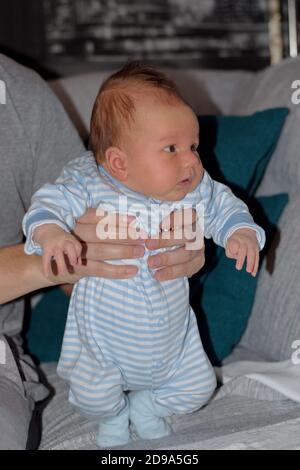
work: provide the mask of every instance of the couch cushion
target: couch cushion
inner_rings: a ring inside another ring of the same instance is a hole
[[[265,169],[273,153],[277,143],[288,113],[288,108],[275,108],[262,111],[249,116],[199,116],[200,137],[199,153],[204,166],[213,179],[229,185],[239,196],[249,197],[253,194],[261,180]]]
[[[287,118],[281,135],[271,160],[268,166],[265,174],[257,192],[258,195],[268,195],[280,192],[289,192],[291,201],[294,197],[298,197],[300,190],[300,131],[300,105],[295,110],[291,112]]]
[[[293,342],[300,339],[300,324],[299,320],[300,304],[299,288],[300,282],[300,253],[299,249],[300,225],[299,217],[300,187],[300,104],[289,116],[277,147],[258,190],[257,194],[271,194],[275,191],[289,191],[290,202],[279,223],[279,233],[273,250],[262,267],[252,313],[249,322],[245,335],[241,342],[242,347],[255,351],[263,357],[273,360],[284,360],[289,358],[293,352],[292,347]]]
[[[137,435],[133,432],[133,441],[121,450],[132,450],[178,449],[206,449],[229,448],[233,446],[245,448],[259,448],[263,449],[299,447],[300,440],[298,431],[299,427],[300,405],[289,400],[275,401],[267,401],[269,396],[261,385],[257,384],[255,392],[253,384],[250,391],[249,387],[244,396],[228,396],[212,401],[204,408],[195,413],[170,417],[173,433],[168,438],[153,440],[139,440]],[[55,365],[47,364],[43,369],[50,384],[54,387],[56,394],[43,412],[43,435],[40,449],[47,450],[96,450],[95,441],[98,425],[98,421],[90,421],[78,413],[68,402],[68,386],[66,382],[59,378],[55,372]],[[265,399],[257,400],[252,397],[262,393],[266,395]],[[289,424],[293,425],[291,430]]]
[[[278,233],[272,249],[264,262],[260,276],[253,308],[246,332],[240,344],[243,348],[254,351],[261,356],[268,360],[278,361],[291,358],[293,351],[293,342],[300,339],[300,323],[299,319],[300,305],[299,287],[300,283],[300,253],[299,249],[300,231],[299,209],[300,205],[300,197],[292,199],[286,208],[278,226]]]
[[[32,356],[40,362],[47,362],[58,361],[63,339],[64,331],[69,303],[69,299],[59,287],[55,287],[47,290],[36,305],[32,310],[29,321],[29,328],[27,332],[27,346]]]
[[[250,72],[238,71],[215,71],[188,69],[183,71],[179,70],[170,70],[166,69],[166,72],[171,75],[177,84],[184,97],[190,104],[197,114],[228,114],[229,112],[238,87],[247,89],[255,74]],[[102,83],[113,71],[109,72],[102,72],[100,71],[51,81],[50,85],[64,106],[83,139],[86,140],[88,133],[93,102]]]
[[[245,115],[271,107],[279,106],[288,107],[294,110],[296,106],[291,99],[293,91],[291,87],[293,82],[300,79],[300,57],[291,59],[287,59],[273,66],[267,68],[257,73],[247,82],[247,86],[238,86],[236,90],[236,94],[231,107],[230,113]]]
[[[251,111],[260,109],[269,104],[289,107],[292,111],[288,117],[276,149],[259,188],[256,194],[263,195],[274,194],[275,192],[288,191],[290,201],[279,223],[279,233],[272,252],[263,264],[259,280],[253,309],[246,332],[239,345],[246,350],[254,351],[262,357],[272,360],[284,360],[291,357],[293,340],[300,340],[300,324],[299,320],[300,304],[299,288],[300,282],[300,259],[299,248],[300,224],[299,219],[300,185],[300,105],[292,103],[291,97],[293,91],[291,87],[293,81],[300,78],[300,57],[286,60],[257,74],[253,79],[252,85],[246,90],[240,90],[239,95],[232,109],[243,114]]]

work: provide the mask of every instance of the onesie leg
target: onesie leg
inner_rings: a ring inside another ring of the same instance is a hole
[[[130,419],[135,426],[139,436],[144,439],[158,439],[167,436],[171,433],[171,429],[167,422],[165,421],[164,416],[168,416],[169,414],[168,410],[154,401],[152,392],[149,390],[145,390],[141,391],[134,391],[129,393]]]
[[[108,447],[119,446],[127,444],[130,440],[129,425],[129,410],[128,399],[126,399],[126,406],[120,411],[118,415],[112,417],[106,418],[101,420],[99,427],[97,439],[97,445],[100,447]]]
[[[195,316],[191,308],[190,322],[183,347],[180,355],[170,371],[166,380],[158,387],[153,392],[155,403],[164,407],[172,414],[178,415],[192,413],[197,411],[203,407],[210,399],[216,387],[216,377],[212,366],[209,361],[203,348],[196,321]]]

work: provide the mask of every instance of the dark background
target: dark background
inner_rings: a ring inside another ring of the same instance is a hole
[[[269,17],[268,0],[0,0],[0,51],[26,64],[35,68],[47,78],[98,69],[114,68],[129,59],[139,59],[158,65],[169,65],[180,68],[189,67],[259,69],[270,63],[268,23]],[[288,55],[287,14],[287,0],[281,0],[282,30],[284,41],[284,55]]]

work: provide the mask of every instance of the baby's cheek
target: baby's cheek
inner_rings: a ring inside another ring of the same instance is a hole
[[[178,169],[173,169],[168,166],[165,166],[160,168],[157,177],[157,182],[163,187],[165,187],[172,186],[177,183],[180,177],[180,173],[176,170]]]
[[[149,189],[151,194],[155,193],[158,197],[160,195],[162,196],[166,193],[170,191],[174,186],[174,185],[171,181],[170,183],[169,175],[168,175],[162,170],[158,170],[153,174],[148,174],[148,176],[146,179],[145,183]]]

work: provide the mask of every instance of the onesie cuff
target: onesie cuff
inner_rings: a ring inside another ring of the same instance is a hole
[[[40,245],[34,242],[33,238],[34,230],[38,227],[42,225],[49,224],[54,224],[60,227],[67,232],[70,232],[70,228],[55,216],[52,212],[46,210],[34,212],[29,218],[25,217],[23,221],[23,231],[26,237],[24,249],[25,253],[29,255],[34,254],[42,255],[42,249]]]
[[[256,233],[259,246],[261,251],[263,249],[266,240],[265,235],[265,231],[261,227],[254,223],[252,216],[247,212],[235,214],[227,220],[222,228],[220,235],[220,241],[225,248],[229,237],[237,230],[241,228],[248,228],[254,230]]]
[[[237,230],[243,228],[248,228],[253,230],[256,232],[257,240],[259,245],[260,251],[264,248],[266,239],[265,235],[265,231],[262,228],[255,224],[243,224],[241,223],[231,228],[231,229],[226,235],[224,241],[224,247],[226,247],[227,242],[230,236]]]

